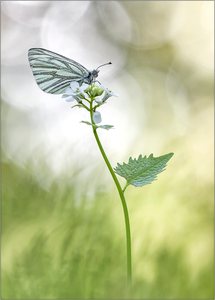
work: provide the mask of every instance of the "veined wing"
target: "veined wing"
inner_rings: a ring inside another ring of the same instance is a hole
[[[75,81],[81,84],[84,82],[87,82],[87,78],[89,75],[89,71],[83,66],[75,61],[53,52],[42,48],[31,48],[28,52],[28,56],[30,65],[34,76],[37,83],[41,89],[45,92],[53,94],[62,94],[72,81]]]

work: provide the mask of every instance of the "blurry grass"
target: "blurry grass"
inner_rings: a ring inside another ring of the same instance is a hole
[[[138,189],[128,190],[129,207],[131,218],[133,238],[134,274],[134,283],[131,291],[127,291],[125,286],[126,278],[126,262],[124,245],[125,241],[123,217],[119,201],[116,193],[103,194],[99,192],[92,201],[84,197],[79,201],[74,200],[75,187],[65,185],[61,182],[53,184],[48,191],[41,188],[31,175],[30,169],[22,168],[6,162],[2,167],[3,171],[3,236],[2,299],[46,299],[57,298],[64,299],[68,298],[79,299],[85,298],[128,299],[134,298],[145,299],[155,298],[160,299],[198,299],[202,298],[209,299],[213,298],[212,219],[212,207],[207,200],[213,192],[208,186],[201,186],[196,192],[186,188],[180,191],[174,191],[174,183],[170,184],[164,182],[159,186],[142,190]],[[176,193],[180,200],[174,198]],[[154,200],[159,196],[159,201]]]

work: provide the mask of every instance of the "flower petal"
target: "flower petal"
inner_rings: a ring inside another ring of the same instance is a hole
[[[113,93],[115,92],[110,91],[111,96],[118,97],[119,97],[118,94]]]
[[[69,95],[73,95],[74,94],[73,90],[69,87],[65,89],[67,90],[64,91],[64,94]]]
[[[77,89],[79,89],[79,83],[75,81],[73,81],[70,83],[70,87],[74,93],[75,91],[76,93]]]
[[[100,123],[102,121],[100,112],[97,111],[93,113],[93,119],[96,124]]]
[[[108,99],[113,96],[118,96],[111,91],[107,89],[106,90],[102,100],[104,102]]]
[[[80,86],[79,90],[82,92],[83,92],[90,86],[88,84],[84,83]]]
[[[69,96],[65,98],[64,97],[65,101],[70,102],[76,101],[75,100],[73,96]]]
[[[99,96],[95,98],[95,102],[99,104],[103,103],[103,97],[101,96]]]

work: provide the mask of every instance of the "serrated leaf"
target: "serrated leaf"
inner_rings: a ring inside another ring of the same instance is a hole
[[[113,125],[100,125],[96,127],[99,128],[100,128],[108,130],[114,127]]]
[[[149,157],[144,156],[143,158],[141,154],[137,159],[135,157],[134,159],[130,157],[128,163],[119,164],[119,162],[117,165],[114,169],[115,173],[125,178],[127,182],[127,186],[131,184],[137,187],[143,186],[147,184],[149,184],[154,180],[156,179],[157,175],[163,171],[166,166],[167,163],[173,155],[173,153],[170,153],[159,157],[153,157],[153,154],[150,154]]]

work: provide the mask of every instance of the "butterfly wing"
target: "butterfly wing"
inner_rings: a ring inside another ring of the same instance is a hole
[[[45,92],[53,94],[62,94],[72,81],[77,81],[80,85],[84,82],[89,84],[89,77],[90,73],[85,67],[78,63],[70,59],[58,54],[48,50],[41,48],[31,48],[28,52],[28,56],[30,65],[34,76],[37,83],[41,89]]]

